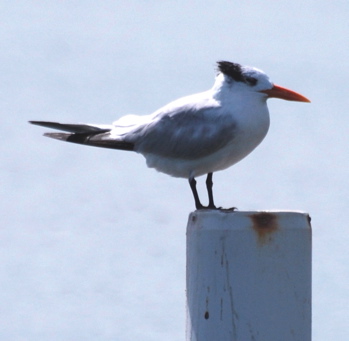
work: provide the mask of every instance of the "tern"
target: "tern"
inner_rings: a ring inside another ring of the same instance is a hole
[[[268,98],[278,98],[291,101],[310,102],[307,98],[296,92],[274,84],[264,72],[256,68],[220,60],[217,64],[217,73],[214,84],[210,90],[181,98],[168,104],[149,115],[142,116],[134,115],[126,115],[109,125],[83,124],[70,124],[42,121],[28,121],[33,124],[63,131],[65,133],[44,133],[45,136],[64,141],[92,146],[137,152],[144,156],[148,167],[175,177],[188,179],[194,197],[196,209],[217,209],[214,201],[212,176],[214,172],[223,170],[237,163],[254,150],[266,136],[270,123],[269,114],[266,102]],[[196,187],[196,177],[207,174],[206,183],[208,195],[208,206],[202,205]]]

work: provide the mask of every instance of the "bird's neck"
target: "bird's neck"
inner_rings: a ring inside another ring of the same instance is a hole
[[[215,82],[211,90],[212,90],[214,97],[219,97],[224,93],[228,91],[231,86],[229,81],[228,77],[221,73],[219,74],[218,74],[215,80]]]

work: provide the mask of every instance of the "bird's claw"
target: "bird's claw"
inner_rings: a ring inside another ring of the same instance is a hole
[[[228,212],[233,212],[239,209],[236,207],[233,207],[229,208],[225,209],[227,208],[220,208],[221,211]]]
[[[205,206],[201,205],[201,206],[195,208],[198,210],[218,210],[226,212],[232,212],[236,210],[238,210],[238,208],[236,207],[227,208],[212,206],[211,205]]]

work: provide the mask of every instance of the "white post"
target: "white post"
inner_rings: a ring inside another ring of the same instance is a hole
[[[190,213],[187,230],[187,341],[311,341],[311,234],[310,219],[307,214],[295,212],[250,212],[203,210]]]

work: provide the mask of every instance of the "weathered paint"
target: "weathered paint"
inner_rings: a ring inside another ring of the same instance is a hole
[[[311,232],[308,214],[296,212],[265,212],[213,211],[206,210],[193,212],[189,217],[187,233],[187,341],[208,341],[217,340],[222,341],[247,340],[262,341],[268,340],[299,341],[309,341],[311,337]]]
[[[261,245],[265,244],[267,242],[272,240],[272,234],[278,230],[278,216],[275,214],[268,212],[258,212],[253,214],[252,215],[251,213],[250,218],[252,222],[252,227],[255,232],[256,232],[258,241]]]

